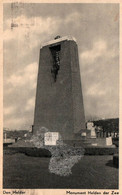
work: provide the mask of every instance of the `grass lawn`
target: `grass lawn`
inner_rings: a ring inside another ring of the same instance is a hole
[[[4,157],[4,167],[3,176],[4,174],[3,183],[3,188],[5,189],[9,188],[9,189],[13,188],[14,189],[42,189],[46,188],[69,189],[117,189],[118,187],[118,170],[117,168],[113,166],[112,161],[113,157],[112,155],[90,156],[83,156],[80,161],[76,164],[74,166],[72,169],[72,175],[64,177],[65,176],[60,176],[53,174],[50,173],[48,169],[50,158],[35,157],[27,156],[21,153],[17,153],[15,154],[5,154]]]

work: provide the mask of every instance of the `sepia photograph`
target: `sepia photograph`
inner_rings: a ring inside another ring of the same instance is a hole
[[[73,194],[72,189],[91,189],[88,194],[101,194],[94,190],[119,190],[119,71],[119,21],[120,23],[119,3],[31,3],[12,1],[13,2],[3,3],[3,106],[3,189],[3,194],[8,194],[10,189],[14,189],[13,194],[26,194],[19,189],[67,189],[66,194]],[[87,194],[84,190],[83,194]]]

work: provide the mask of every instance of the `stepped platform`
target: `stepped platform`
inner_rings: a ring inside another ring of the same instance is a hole
[[[77,144],[75,144],[76,142],[76,140],[67,140],[67,144],[65,141],[64,145],[48,146],[42,146],[36,147],[33,143],[26,140],[19,140],[18,142],[8,146],[9,147],[4,147],[4,149],[7,153],[7,151],[11,153],[23,153],[29,156],[42,157],[51,157],[51,153],[50,152],[51,150],[56,151],[54,150],[59,150],[60,152],[64,150],[65,152],[66,148],[70,148],[70,150],[75,151],[76,151],[75,155],[76,153],[77,155],[77,151],[82,151],[78,153],[80,154],[83,155],[113,155],[119,152],[117,147],[112,145],[113,146],[107,146],[103,145],[99,146],[91,145],[90,139],[85,140],[84,138],[84,140],[80,141],[82,140],[77,141]],[[76,145],[73,145],[74,144]]]

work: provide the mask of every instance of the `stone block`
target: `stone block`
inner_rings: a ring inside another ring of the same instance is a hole
[[[34,119],[33,133],[36,133],[41,127],[45,127],[51,132],[59,132],[63,140],[74,140],[75,134],[77,134],[81,136],[81,132],[85,130],[85,120],[83,100],[81,81],[77,45],[74,39],[68,38],[60,38],[50,42],[44,45],[40,50],[40,55],[38,77],[37,86],[36,99]]]

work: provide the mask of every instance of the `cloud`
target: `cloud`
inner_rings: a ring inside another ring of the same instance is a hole
[[[60,23],[61,22],[59,18],[49,17],[44,17],[46,18],[40,17],[31,17],[29,18],[24,15],[21,15],[13,19],[13,23],[17,25],[11,29],[11,23],[12,23],[11,19],[7,19],[6,21],[7,27],[4,31],[4,42],[11,42],[12,45],[12,42],[17,42],[18,44],[19,50],[21,54],[22,55],[24,56],[26,54],[25,49],[32,49],[36,47],[42,43],[46,41],[47,37],[45,35],[47,34],[48,37],[52,36],[53,34],[57,34]],[[22,49],[25,48],[24,50]]]
[[[28,100],[26,105],[25,108],[26,111],[30,111],[31,109],[31,112],[34,108],[35,104],[35,97],[32,97],[32,98]]]
[[[119,75],[118,56],[118,51],[117,46],[113,40],[111,42],[111,48],[109,45],[106,39],[98,39],[92,44],[91,48],[84,49],[80,54],[81,74],[82,83],[83,89],[84,102],[86,117],[88,119],[92,116],[93,118],[98,117],[100,118],[105,117],[103,118],[110,117],[114,117],[118,116],[118,110],[119,104],[118,100],[119,88],[119,77],[114,75]]]
[[[118,51],[116,51],[114,47],[112,48],[108,48],[107,42],[104,40],[99,40],[95,42],[94,41],[92,49],[84,51],[80,54],[81,62],[82,60],[83,64],[87,64],[89,65],[95,63],[96,60],[101,57],[104,59],[105,58],[113,58],[117,56],[118,55]]]
[[[6,30],[4,32],[4,40],[18,39],[14,36],[16,33],[16,36],[19,32],[19,36],[22,36],[26,34],[25,29],[31,30],[31,34],[39,34],[41,37],[41,34],[46,33],[52,34],[52,32],[53,32],[58,28],[60,23],[60,19],[59,18],[49,17],[44,17],[46,18],[40,17],[31,17],[29,18],[24,15],[21,15],[13,19],[13,23],[16,24],[16,27],[13,27],[13,29],[11,29],[12,20],[10,19],[8,19],[5,21],[7,25]]]
[[[93,44],[93,46],[91,50],[89,50],[82,52],[80,56],[82,60],[86,63],[94,63],[96,59],[103,55],[104,54],[105,54],[107,47],[107,45],[105,41],[101,40],[98,41]]]
[[[31,89],[34,88],[35,88],[36,84],[37,73],[38,65],[35,61],[34,63],[30,64],[25,67],[25,69],[21,70],[20,70],[16,73],[12,74],[6,81],[6,83],[11,85],[12,88],[21,87],[25,86],[25,85],[31,88]]]
[[[28,129],[28,128],[31,123],[32,126],[33,122],[33,117],[35,101],[34,100],[36,88],[37,80],[37,73],[38,65],[36,62],[32,62],[34,63],[28,64],[23,70],[22,68],[15,73],[15,71],[10,77],[6,78],[4,85],[5,85],[4,88],[9,90],[5,90],[5,92],[7,92],[6,96],[4,98],[4,126],[6,126],[10,128],[24,129]]]
[[[104,96],[106,93],[105,87],[103,90],[102,85],[101,87],[99,83],[95,83],[90,86],[89,87],[87,90],[86,95],[93,96]]]
[[[4,110],[4,115],[8,115],[12,114],[15,110],[15,108],[11,106],[7,107],[5,107]]]
[[[13,22],[10,18],[5,21],[5,25],[6,27],[4,31],[4,42],[13,41],[17,41],[20,49],[21,45],[22,45],[29,48],[35,48],[39,43],[39,39],[40,41],[40,45],[46,41],[50,40],[50,38],[51,36],[59,34],[59,32],[62,32],[62,27],[64,27],[64,29],[67,29],[67,27],[72,26],[72,28],[76,30],[76,26],[79,27],[81,18],[81,14],[77,12],[74,12],[67,15],[63,18],[62,18],[58,16],[54,17],[54,16],[41,17],[34,16],[36,17],[28,17],[24,15],[20,15],[16,17],[13,18]],[[16,27],[11,28],[12,21],[16,26]],[[75,27],[74,25],[75,22]],[[77,20],[77,24],[76,22]],[[48,36],[48,40],[47,38]]]
[[[81,16],[81,14],[77,12],[76,12],[69,14],[65,19],[65,23],[71,23],[75,22],[75,25],[77,20],[77,25],[79,22],[78,21],[82,19]],[[76,27],[76,25],[74,26]]]
[[[28,130],[30,126],[29,124],[28,126],[29,122],[31,125],[31,122],[29,119],[28,121],[26,117],[25,119],[24,115],[23,117],[16,118],[12,117],[8,119],[6,119],[5,123],[6,121],[6,126],[10,128],[8,129],[16,129],[20,130],[18,129],[23,130],[23,129],[26,130],[27,129]]]

